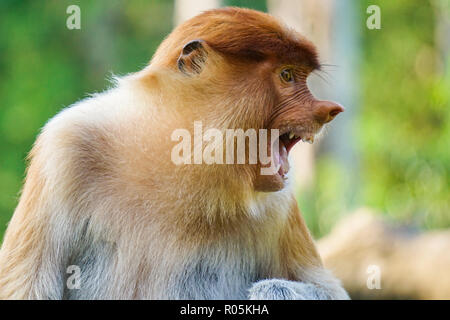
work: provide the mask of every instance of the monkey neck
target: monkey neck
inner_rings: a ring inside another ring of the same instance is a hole
[[[138,86],[127,86],[136,88],[130,97],[134,102],[137,95],[146,105],[132,107],[140,109],[132,120],[128,118],[126,126],[133,128],[133,135],[121,135],[121,144],[127,147],[119,166],[121,174],[126,176],[129,185],[126,189],[132,190],[133,196],[144,199],[150,199],[156,208],[161,207],[161,211],[176,212],[178,216],[177,221],[183,221],[181,228],[186,229],[192,219],[198,219],[198,223],[209,230],[224,229],[224,223],[234,227],[243,223],[243,219],[255,221],[285,216],[286,204],[291,202],[289,189],[265,193],[255,191],[254,183],[257,170],[255,165],[235,165],[219,164],[215,165],[199,164],[175,165],[171,160],[171,145],[175,145],[170,138],[175,129],[187,129],[193,138],[193,122],[201,120],[205,127],[214,127],[222,130],[242,125],[257,128],[262,124],[233,124],[243,117],[234,112],[234,108],[223,101],[215,104],[201,96],[188,98],[182,101],[177,98],[181,93],[186,94],[198,84],[193,83],[188,89],[176,84],[186,80],[166,70],[149,67],[143,71],[124,80],[124,82],[139,83]],[[209,111],[228,110],[223,117],[213,117]],[[153,190],[157,187],[159,192],[149,195],[147,190]],[[190,208],[189,214],[184,213],[182,208]],[[207,96],[216,96],[209,92]]]

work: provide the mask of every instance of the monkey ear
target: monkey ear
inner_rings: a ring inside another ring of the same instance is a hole
[[[207,48],[208,46],[205,41],[200,39],[189,41],[189,42],[185,44],[179,57],[177,61],[177,65],[179,70],[186,74],[191,75],[196,74],[200,74],[205,63],[207,59],[208,53]]]

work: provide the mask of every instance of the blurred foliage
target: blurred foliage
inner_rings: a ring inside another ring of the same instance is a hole
[[[266,1],[262,0],[224,0],[222,1],[225,6],[235,6],[240,7],[253,9],[261,11],[267,12],[267,5]]]
[[[354,130],[359,166],[350,173],[325,154],[319,157],[317,167],[317,178],[313,189],[300,196],[300,203],[312,232],[317,236],[327,233],[335,222],[343,215],[361,205],[372,207],[394,220],[424,228],[450,228],[450,186],[449,182],[450,164],[450,60],[444,61],[444,57],[439,53],[435,39],[435,13],[430,1],[367,1],[358,2],[363,19],[360,24],[362,53],[360,77],[362,81],[360,91],[361,100]],[[381,9],[381,30],[366,29],[365,10],[370,4],[378,4]],[[355,187],[347,185],[352,175],[359,177]],[[347,195],[348,189],[353,194]]]
[[[450,187],[449,183],[450,163],[450,60],[443,61],[436,46],[435,39],[435,15],[429,1],[418,2],[404,0],[392,2],[382,2],[383,14],[383,32],[372,32],[366,29],[364,38],[363,93],[363,111],[357,127],[360,133],[358,141],[362,157],[362,189],[364,203],[400,219],[413,220],[426,227],[450,227]]]
[[[397,219],[415,221],[427,228],[450,227],[449,211],[450,135],[449,127],[450,107],[450,72],[444,70],[445,61],[440,61],[434,40],[435,15],[429,2],[404,0],[379,2],[382,12],[382,30],[368,30],[365,25],[365,7],[378,1],[356,1],[362,13],[360,42],[362,46],[361,95],[362,99],[355,130],[360,165],[351,174],[359,176],[359,186],[350,186],[348,175],[334,160],[324,154],[317,160],[317,178],[314,188],[301,195],[300,205],[314,234],[321,235],[327,232],[336,219],[356,206],[367,205],[378,209]],[[41,127],[62,108],[91,93],[105,89],[109,85],[105,79],[113,73],[119,75],[138,70],[145,65],[160,42],[172,29],[173,2],[161,0],[109,1],[23,1],[1,0],[0,8],[0,237],[16,205],[24,174],[26,155]],[[66,29],[67,5],[78,4],[81,9],[81,30]],[[226,0],[224,4],[250,7],[261,10],[267,9],[264,1]],[[352,202],[341,190],[353,190]]]
[[[47,1],[9,1],[1,0],[0,5],[0,185],[0,238],[3,233],[16,205],[25,170],[25,158],[37,134],[46,121],[64,107],[69,105],[91,93],[104,90],[109,85],[105,79],[113,74],[124,74],[138,70],[147,64],[158,45],[172,28],[173,1],[156,0],[118,1],[63,1],[59,0]],[[69,30],[66,26],[66,19],[70,16],[66,12],[67,7],[73,4],[79,5],[81,9],[81,30]]]

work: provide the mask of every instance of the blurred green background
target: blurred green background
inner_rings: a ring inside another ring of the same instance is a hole
[[[449,182],[450,164],[450,61],[438,52],[435,34],[438,17],[431,1],[353,1],[361,16],[359,41],[361,56],[358,89],[360,98],[357,117],[351,122],[359,165],[349,172],[322,149],[317,158],[317,173],[312,187],[299,195],[299,204],[315,237],[326,234],[338,219],[358,206],[369,206],[394,219],[414,223],[423,228],[448,228],[450,224],[450,186]],[[110,84],[106,80],[112,73],[121,75],[141,69],[148,61],[160,42],[173,28],[174,5],[172,1],[62,1],[23,1],[1,0],[0,8],[0,238],[3,233],[16,205],[24,176],[26,156],[39,130],[49,118],[65,107],[93,92],[104,90]],[[382,30],[377,31],[366,29],[366,7],[377,2],[382,10]],[[67,30],[66,25],[66,7],[75,3],[81,7],[81,30]],[[228,5],[235,5],[267,10],[266,1],[224,1]],[[358,176],[358,186],[350,186],[350,176]]]

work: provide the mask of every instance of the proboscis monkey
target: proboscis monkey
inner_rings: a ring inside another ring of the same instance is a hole
[[[300,140],[312,142],[315,134],[343,109],[339,104],[315,99],[306,86],[307,75],[321,67],[313,44],[269,15],[248,9],[224,8],[205,12],[177,27],[161,44],[148,66],[137,73],[118,79],[114,88],[81,101],[63,110],[45,125],[32,150],[25,184],[17,207],[7,230],[0,253],[0,298],[57,299],[345,299],[349,296],[338,282],[323,266],[290,188],[287,176],[289,150]],[[174,131],[183,128],[193,133],[195,121],[200,121],[204,128],[229,129],[279,129],[278,148],[267,147],[278,170],[269,176],[261,174],[262,163],[228,164],[173,163]],[[68,271],[78,269],[77,275]]]

